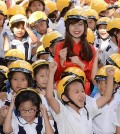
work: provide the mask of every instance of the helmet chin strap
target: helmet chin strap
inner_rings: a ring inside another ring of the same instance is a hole
[[[41,87],[37,82],[36,84],[37,88],[38,88],[42,91],[43,89],[47,89],[45,88],[41,88]]]
[[[73,100],[68,97],[67,97],[69,101],[68,100],[67,104],[70,103],[72,104],[79,109],[83,107],[80,107],[76,104],[75,103]],[[87,113],[87,118],[89,121],[89,113],[86,107],[85,108],[86,102],[84,102],[84,107]]]

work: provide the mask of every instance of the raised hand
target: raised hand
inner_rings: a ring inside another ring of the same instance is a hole
[[[49,69],[50,73],[55,73],[57,69],[57,63],[55,62],[50,62],[49,65]]]
[[[114,76],[115,72],[115,69],[112,67],[108,67],[107,66],[106,71],[107,76]]]

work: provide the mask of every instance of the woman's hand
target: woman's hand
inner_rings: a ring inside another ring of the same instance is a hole
[[[74,57],[70,57],[72,63],[76,64],[82,68],[80,69],[84,69],[85,66],[83,62],[81,62],[79,58],[77,57],[79,56],[72,56]]]

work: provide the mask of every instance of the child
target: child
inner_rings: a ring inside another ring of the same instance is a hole
[[[49,62],[45,60],[39,60],[35,61],[32,65],[34,74],[35,84],[35,88],[41,93],[39,94],[43,94],[45,97],[45,92],[47,83],[49,70],[48,71],[49,63]]]
[[[96,10],[92,9],[86,9],[84,12],[87,18],[88,27],[93,31],[97,30],[96,29],[97,20],[99,19],[98,12],[97,14]]]
[[[66,27],[65,29],[64,17],[67,11],[70,11],[68,10],[74,7],[74,1],[70,0],[57,0],[56,5],[57,3],[57,8],[60,13],[59,16],[56,21],[57,21],[56,27],[56,31],[60,32],[64,37],[65,35],[65,31]]]
[[[42,38],[42,36],[46,34],[47,33],[51,32],[52,30],[49,28],[48,23],[49,23],[48,18],[44,12],[40,11],[35,11],[37,12],[32,13],[29,18],[29,23],[30,25],[33,29],[39,41],[38,45],[34,48],[33,47],[32,54],[33,55],[37,54],[36,53],[36,51],[38,48],[42,43],[41,44]]]
[[[28,6],[32,12],[39,11],[44,11],[45,9],[45,4],[43,0],[30,0]]]
[[[109,48],[111,44],[110,43],[110,39],[111,39],[107,31],[107,25],[110,19],[111,18],[105,17],[100,18],[97,22],[96,28],[97,30],[97,35],[95,41],[94,40],[94,45],[96,49],[100,49],[101,51],[99,54],[99,66],[102,67],[104,65],[106,65],[106,60],[108,57],[108,56],[114,52],[114,49],[110,48],[113,50],[111,50],[112,52],[110,53],[110,52]]]
[[[19,50],[15,49],[11,49],[7,51],[5,55],[4,62],[5,60],[6,66],[8,66],[9,68],[9,66],[13,61],[20,60],[25,60],[25,56],[23,52]]]
[[[114,18],[110,19],[110,21],[108,23],[107,27],[107,31],[111,37],[111,45],[113,45],[112,49],[114,50],[114,53],[119,52],[120,52],[120,22],[119,24],[120,18]]]
[[[7,16],[8,13],[6,4],[2,1],[0,1],[0,65],[5,65],[4,62],[4,58],[5,54],[3,46],[4,44],[4,36],[9,33],[10,30],[9,30],[4,26],[5,22],[5,20]]]
[[[9,24],[11,29],[13,33],[13,36],[9,37],[9,39],[6,35],[4,45],[4,50],[7,51],[10,49],[18,49],[24,52],[25,56],[25,60],[29,60],[30,62],[31,58],[31,51],[33,46],[34,48],[37,44],[38,39],[37,38],[34,34],[27,26],[27,19],[24,15],[18,14],[14,16],[10,19],[10,20]]]
[[[46,88],[48,80],[49,66],[49,62],[44,60],[38,60],[32,64],[33,68],[35,83],[35,88],[38,92],[41,98],[42,102],[42,104],[44,104],[46,106],[50,121],[51,120],[53,120],[53,116],[52,118],[50,110],[48,103],[46,99]],[[56,128],[55,134],[57,133],[57,129]],[[55,91],[54,92],[55,94]]]
[[[119,53],[115,53],[111,55],[110,55],[106,61],[107,65],[113,65],[119,68],[120,70],[120,54]]]
[[[111,98],[113,90],[113,82],[114,68],[109,67],[109,68],[106,69],[107,77],[107,87],[104,96],[95,101],[94,99],[90,98],[87,97],[84,92],[84,85],[83,80],[75,76],[67,76],[60,80],[57,87],[58,95],[63,104],[59,101],[54,98],[53,93],[53,87],[54,75],[57,68],[57,64],[55,63],[51,63],[49,66],[49,75],[47,87],[46,94],[47,99],[52,110],[52,114],[57,124],[58,128],[59,134],[76,134],[80,133],[87,134],[93,134],[92,125],[92,120],[95,116],[99,114],[99,109],[105,105]]]
[[[5,133],[11,133],[13,132],[15,134],[27,134],[25,133],[34,134],[52,134],[54,133],[50,124],[47,113],[46,109],[42,105],[40,108],[41,102],[39,94],[33,89],[27,88],[19,91],[17,93],[15,100],[14,99],[14,95],[8,112],[8,113],[4,123],[4,128],[3,128]],[[17,118],[12,118],[12,113],[14,109],[14,102],[16,110]]]
[[[42,44],[41,46],[39,46],[36,52],[37,61],[38,60],[48,60],[48,59],[50,55],[50,53],[46,51],[45,50]]]
[[[111,133],[111,134],[115,133],[116,129],[116,126],[114,124],[114,119],[116,114],[116,110],[118,106],[118,104],[120,101],[120,96],[117,90],[119,90],[118,88],[120,85],[120,71],[117,67],[113,66],[115,69],[114,80],[114,84],[112,97],[110,101],[105,105],[103,106],[101,110],[102,110],[102,113],[94,118],[93,121],[93,130],[95,134],[99,134],[101,133],[106,134]],[[110,65],[106,66],[105,66],[99,69],[97,75],[96,73],[95,79],[97,83],[97,87],[99,92],[94,96],[95,99],[99,99],[102,95],[103,96],[106,90],[107,83],[106,68],[110,66]]]
[[[57,43],[63,41],[64,39],[62,35],[62,34],[57,31],[53,31],[49,33],[48,33],[45,35],[44,35],[42,40],[43,46],[47,52],[51,52],[50,53],[53,58],[55,54],[55,51]]]
[[[8,72],[8,68],[4,66],[0,66],[0,129],[0,133],[4,133],[2,131],[2,126],[1,126],[3,123],[4,119],[1,115],[2,114],[2,110],[1,107],[4,106],[6,98],[7,98],[7,93],[6,84],[8,76],[7,77]]]
[[[79,67],[85,72],[86,76],[90,82],[91,76],[91,72],[93,64],[95,52],[95,50],[93,46],[89,44],[86,38],[87,28],[87,23],[86,19],[83,15],[83,11],[77,10],[76,8],[72,8],[74,9],[71,9],[66,13],[65,18],[66,33],[65,40],[62,42],[58,43],[56,47],[54,59],[58,64],[57,72],[55,76],[55,81],[60,79],[60,76],[63,71],[68,67],[75,66]]]

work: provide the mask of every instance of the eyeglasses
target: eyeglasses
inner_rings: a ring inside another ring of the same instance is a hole
[[[37,108],[31,108],[27,110],[25,109],[21,109],[19,110],[21,114],[24,114],[28,112],[31,113],[33,113],[37,111]]]

